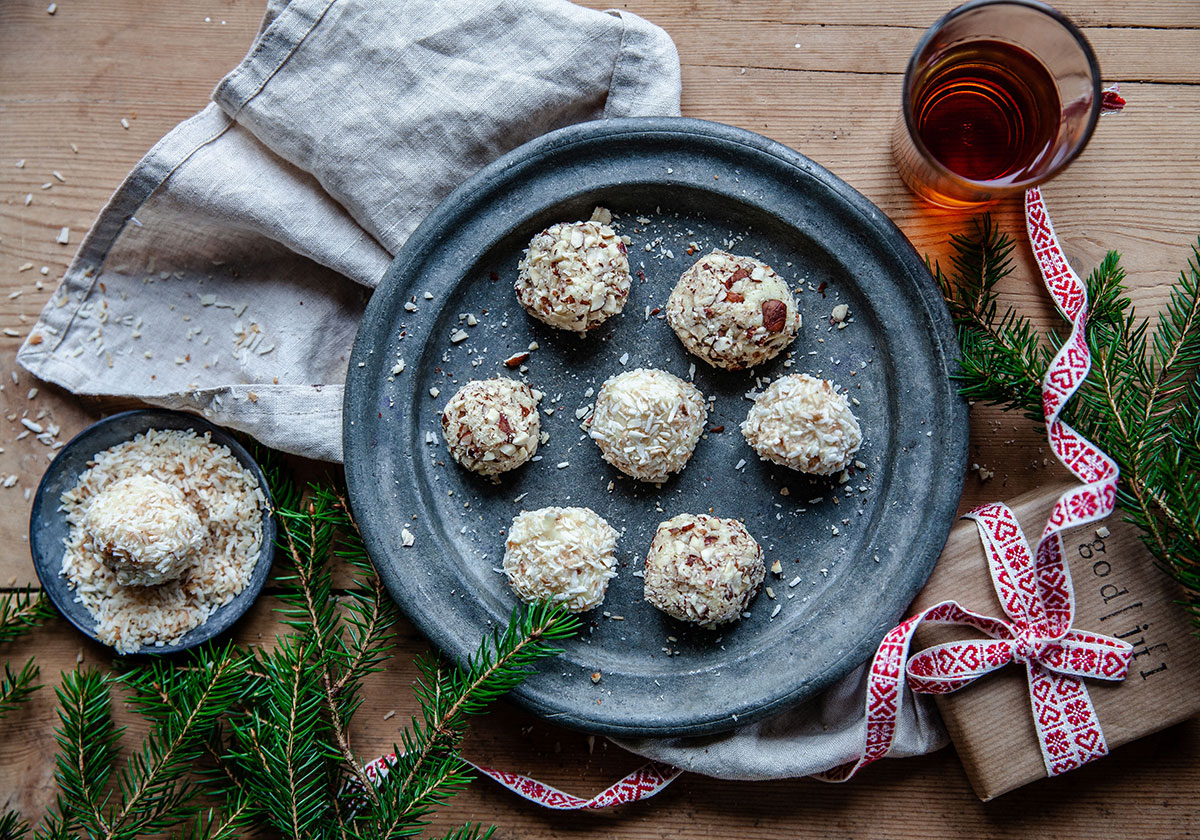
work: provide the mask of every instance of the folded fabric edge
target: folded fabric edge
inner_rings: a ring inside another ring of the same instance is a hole
[[[247,433],[266,446],[314,460],[339,463],[343,460],[341,435],[322,436],[320,430],[330,428],[341,429],[344,385],[289,385],[253,384],[221,387],[158,395],[139,395],[139,399],[157,406],[196,413],[220,425]]]
[[[17,362],[35,376],[76,391],[86,383],[86,376],[69,365],[54,365],[55,376],[50,376],[45,364],[64,338],[71,324],[89,295],[114,244],[128,223],[139,224],[135,213],[144,203],[196,150],[218,138],[235,123],[212,104],[180,124],[156,143],[138,163],[112,195],[80,245],[55,293],[50,297],[39,316],[39,320],[18,351]]]
[[[639,116],[680,116],[681,81],[680,66],[677,48],[669,35],[664,29],[637,15],[624,10],[610,9],[605,12],[619,18],[623,25],[622,37],[611,79],[604,111],[604,118]],[[667,69],[666,74],[647,81],[649,74],[662,71],[663,67]]]
[[[212,100],[234,118],[265,86],[300,46],[308,35],[318,24],[336,0],[292,0],[265,25],[247,56],[218,83],[212,94]]]

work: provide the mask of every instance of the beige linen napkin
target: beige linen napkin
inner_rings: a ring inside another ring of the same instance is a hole
[[[554,128],[589,119],[679,113],[679,65],[674,45],[665,32],[633,14],[587,10],[560,0],[391,0],[271,0],[260,34],[245,60],[218,85],[211,105],[164,137],[135,168],[103,210],[17,358],[33,374],[77,393],[128,396],[161,406],[199,411],[213,421],[248,432],[270,446],[322,460],[341,460],[341,403],[348,353],[366,300],[394,254],[427,213],[463,179],[505,152]]]

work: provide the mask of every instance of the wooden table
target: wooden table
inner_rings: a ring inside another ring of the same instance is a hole
[[[52,16],[45,0],[10,0],[0,5],[0,324],[24,336],[102,204],[141,155],[175,124],[203,106],[214,83],[241,58],[253,38],[262,10],[262,0],[206,0],[168,4],[145,0],[62,0]],[[470,819],[498,824],[498,837],[547,838],[565,835],[633,838],[1027,836],[1145,837],[1190,836],[1200,831],[1200,721],[1195,720],[1119,750],[1102,762],[981,805],[973,796],[951,748],[923,758],[880,763],[846,786],[827,786],[807,779],[742,784],[687,775],[655,800],[603,814],[558,814],[541,810],[484,781],[477,782],[438,818],[440,827]],[[921,252],[944,257],[946,236],[963,227],[965,215],[923,207],[906,192],[890,164],[887,136],[897,113],[902,68],[921,31],[949,7],[952,0],[816,2],[812,0],[631,0],[624,6],[666,27],[678,46],[683,66],[683,113],[755,130],[797,148],[849,181],[896,221]],[[1063,0],[1061,8],[1082,26],[1097,51],[1107,82],[1120,81],[1129,106],[1122,115],[1104,118],[1086,152],[1045,192],[1074,265],[1089,270],[1109,248],[1122,251],[1136,305],[1145,314],[1161,306],[1200,229],[1200,5],[1192,0]],[[551,726],[505,706],[476,724],[466,750],[471,758],[535,776],[575,793],[595,792],[640,762],[603,741]],[[972,460],[996,472],[990,481],[969,474],[962,505],[1016,495],[1056,475],[1038,434],[1021,418],[976,406],[972,413]],[[53,798],[53,693],[45,687],[25,709],[0,722],[0,804],[36,817]],[[14,422],[0,418],[0,475],[18,474],[17,486],[0,491],[0,588],[36,583],[27,546],[28,498],[47,463],[47,449]],[[426,644],[406,622],[389,670],[371,683],[354,744],[362,756],[376,755],[392,744],[399,722],[417,707],[406,687],[416,674],[410,661]],[[45,411],[64,439],[112,408],[37,383],[14,365],[19,337],[0,337],[0,416]],[[23,642],[0,650],[2,660],[36,655],[49,685],[79,661],[105,666],[110,654],[57,619]],[[1017,271],[1005,293],[1045,326],[1053,320],[1026,249],[1017,249]],[[277,631],[269,604],[260,601],[240,635],[248,642]],[[1011,200],[995,210],[1003,228],[1020,236],[1019,206]],[[72,229],[69,247],[54,242],[62,226]]]

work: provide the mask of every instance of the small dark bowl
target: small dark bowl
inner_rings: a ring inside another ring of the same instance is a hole
[[[78,629],[93,639],[97,639],[96,622],[83,604],[76,602],[74,592],[60,573],[64,543],[69,527],[59,501],[63,492],[74,486],[95,455],[151,429],[192,430],[199,434],[209,432],[214,443],[228,447],[238,461],[255,475],[267,500],[267,507],[263,511],[263,540],[258,560],[247,587],[228,603],[214,611],[204,623],[185,634],[178,643],[159,646],[142,646],[136,654],[166,654],[188,649],[209,640],[233,625],[257,598],[268,577],[274,553],[276,527],[272,513],[273,503],[265,477],[256,462],[241,444],[220,428],[195,415],[159,409],[126,411],[103,419],[82,431],[65,445],[43,475],[33,502],[30,518],[30,545],[35,568],[44,590],[61,613]]]

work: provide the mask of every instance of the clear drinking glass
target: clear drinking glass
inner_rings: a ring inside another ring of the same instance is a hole
[[[893,135],[893,154],[901,176],[916,195],[938,206],[957,207],[985,203],[1051,179],[1082,151],[1094,129],[1101,107],[1100,70],[1094,53],[1081,31],[1057,10],[1035,0],[974,0],[948,13],[925,33],[909,61],[904,79],[902,114]]]

